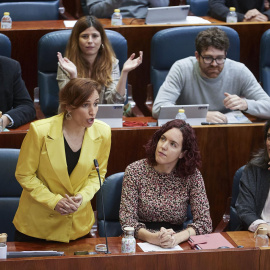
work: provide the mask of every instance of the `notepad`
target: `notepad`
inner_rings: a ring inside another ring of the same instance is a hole
[[[174,246],[176,247],[170,248],[163,248],[159,246],[155,245],[145,242],[146,243],[137,243],[144,252],[154,252],[171,251],[175,251],[184,250],[178,245]]]
[[[188,242],[193,249],[217,249],[222,247],[222,248],[226,247],[230,248],[234,248],[234,246],[224,237],[219,233],[213,233],[211,234],[200,235],[192,236],[190,237]]]

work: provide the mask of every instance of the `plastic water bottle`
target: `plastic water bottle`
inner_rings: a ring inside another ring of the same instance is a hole
[[[113,15],[112,13],[111,21],[111,25],[122,25],[122,16],[120,12],[120,9],[115,9]]]
[[[267,231],[268,232],[266,228],[260,227],[262,228],[259,228],[257,233],[255,245],[257,247],[268,247],[269,243],[269,239],[267,235]]]
[[[178,113],[176,115],[175,119],[178,119],[186,121],[187,119],[185,112],[185,110],[183,109],[179,109]]]
[[[235,7],[230,7],[229,12],[227,15],[226,20],[227,23],[237,23],[237,15],[235,11]]]
[[[4,12],[4,15],[1,20],[1,28],[4,29],[11,29],[12,27],[12,20],[10,16],[10,13],[8,12]]]
[[[2,113],[0,110],[0,132],[4,131],[3,130],[3,124]]]

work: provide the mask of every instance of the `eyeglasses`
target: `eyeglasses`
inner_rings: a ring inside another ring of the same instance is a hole
[[[219,65],[225,64],[224,63],[226,59],[226,57],[220,57],[214,58],[210,56],[202,56],[200,53],[201,58],[202,57],[205,64],[212,64],[213,61],[217,61],[215,62]]]

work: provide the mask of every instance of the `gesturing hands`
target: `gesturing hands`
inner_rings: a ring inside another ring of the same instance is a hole
[[[65,57],[63,58],[61,53],[59,52],[58,51],[57,55],[59,62],[60,65],[62,69],[66,70],[69,74],[70,75],[70,79],[77,78],[77,69],[73,62],[72,62],[67,58]]]
[[[54,209],[62,215],[65,215],[73,213],[77,211],[81,204],[83,199],[81,194],[77,194],[76,196],[69,197],[66,193],[66,198],[62,198],[57,204]]]
[[[122,70],[124,72],[129,72],[134,69],[138,67],[142,62],[143,57],[143,53],[141,50],[139,53],[139,57],[138,57],[134,59],[135,55],[135,53],[132,53],[128,60],[125,62]]]

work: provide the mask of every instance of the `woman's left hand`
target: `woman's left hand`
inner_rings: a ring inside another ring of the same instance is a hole
[[[135,59],[134,60],[135,54],[134,52],[124,64],[122,71],[127,72],[129,72],[134,69],[138,67],[142,62],[143,56],[143,52],[141,51],[139,52],[140,56]]]

